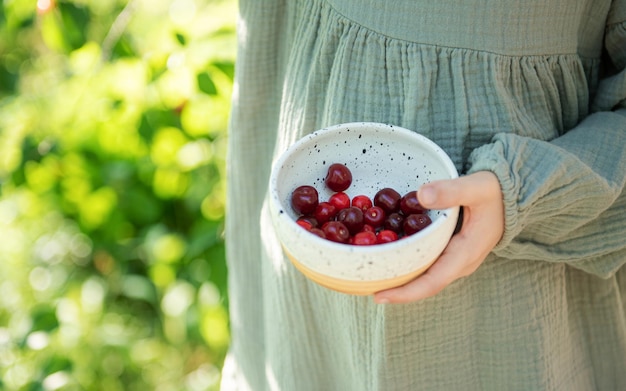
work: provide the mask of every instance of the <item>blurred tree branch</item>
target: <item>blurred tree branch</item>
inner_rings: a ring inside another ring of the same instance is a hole
[[[103,41],[101,55],[101,62],[104,63],[110,60],[114,47],[124,32],[132,17],[135,10],[136,0],[130,0],[118,15],[112,24]]]

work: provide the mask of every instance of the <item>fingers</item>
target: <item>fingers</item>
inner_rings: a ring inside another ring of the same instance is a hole
[[[453,236],[444,251],[433,265],[423,274],[414,280],[400,287],[376,293],[373,300],[378,303],[404,303],[420,300],[435,295],[457,279],[467,276],[475,271],[498,242],[504,229],[504,217],[501,188],[498,179],[493,173],[485,171],[454,179],[438,181],[423,185],[418,191],[418,197],[423,206],[432,209],[443,209],[455,206],[463,206],[463,223],[460,231]]]
[[[461,235],[453,238],[444,252],[434,264],[423,274],[414,280],[400,287],[379,292],[374,295],[374,301],[379,304],[388,303],[407,303],[427,298],[435,295],[457,279],[470,274],[474,271],[482,261],[483,254],[470,254],[459,250],[466,248],[471,239]]]
[[[406,303],[421,300],[435,295],[455,280],[451,270],[446,268],[445,263],[441,258],[440,261],[435,263],[430,269],[416,279],[408,283],[403,286],[376,293],[374,296],[374,301],[379,304],[394,303]]]
[[[443,209],[459,205],[470,205],[486,201],[486,196],[491,195],[495,196],[500,194],[500,185],[495,175],[490,172],[483,171],[449,180],[442,180],[424,184],[418,191],[418,198],[424,207],[432,209]]]

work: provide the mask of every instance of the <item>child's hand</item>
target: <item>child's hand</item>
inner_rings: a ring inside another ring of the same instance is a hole
[[[504,211],[501,188],[497,177],[491,172],[483,171],[455,179],[435,182],[422,186],[418,192],[418,198],[425,207],[433,209],[442,209],[459,205],[463,207],[463,220],[461,230],[452,237],[448,245],[435,263],[423,274],[403,286],[379,292],[373,296],[376,303],[402,303],[415,301],[435,295],[455,280],[469,275],[476,270],[501,238],[504,230]]]

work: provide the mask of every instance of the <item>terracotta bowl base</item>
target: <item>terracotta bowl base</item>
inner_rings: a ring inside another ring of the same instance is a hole
[[[400,286],[409,282],[424,272],[430,267],[431,263],[426,264],[413,272],[392,278],[380,280],[365,281],[349,280],[332,277],[318,273],[305,266],[294,258],[289,252],[285,251],[285,253],[295,267],[308,278],[316,283],[329,289],[348,294],[357,295],[370,295],[376,292]]]

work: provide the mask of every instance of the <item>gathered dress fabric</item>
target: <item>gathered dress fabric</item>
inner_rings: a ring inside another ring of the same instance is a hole
[[[226,236],[232,342],[222,375],[222,390],[249,391],[554,390],[626,390],[626,69],[626,0],[478,0],[456,1],[408,0],[239,0],[237,64],[229,138]],[[306,279],[285,257],[271,225],[267,203],[268,180],[273,161],[289,146],[304,135],[332,124],[365,121],[388,123],[413,130],[433,140],[449,154],[461,175],[483,170],[495,172],[504,194],[505,234],[476,272],[451,284],[434,297],[407,304],[375,304],[371,296],[353,296],[326,289]]]

